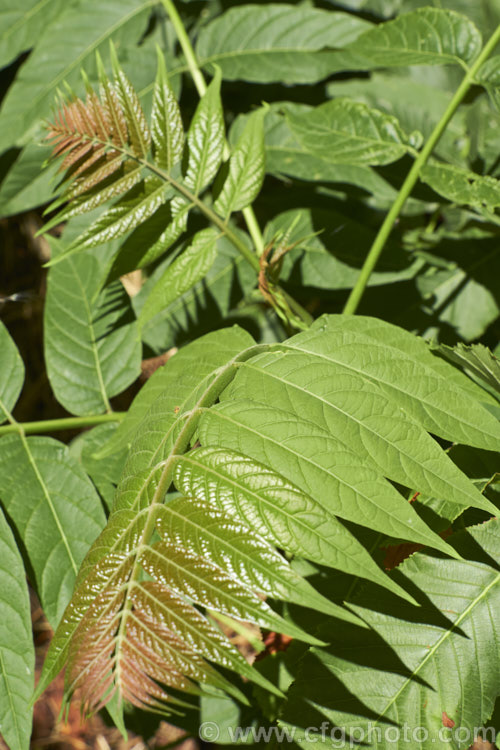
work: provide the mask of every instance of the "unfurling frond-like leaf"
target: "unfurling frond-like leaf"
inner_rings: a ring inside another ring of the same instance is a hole
[[[186,145],[180,109],[170,86],[163,56],[158,48],[158,68],[154,91],[150,129],[137,94],[119,66],[115,51],[111,46],[113,80],[107,77],[99,53],[96,58],[100,84],[99,95],[94,91],[84,73],[87,92],[85,101],[72,97],[68,103],[63,103],[50,128],[48,138],[53,146],[53,157],[62,157],[60,171],[65,171],[62,195],[49,207],[51,211],[65,207],[45,225],[45,231],[72,217],[95,209],[110,200],[117,199],[85,232],[76,238],[54,262],[58,262],[71,253],[94,246],[136,231],[127,240],[127,247],[113,265],[111,278],[148,265],[165,252],[186,229],[189,211],[196,205],[224,232],[220,219],[199,198],[215,177],[222,162],[225,129],[220,94],[221,77],[219,69],[197,107],[188,132]],[[259,191],[264,177],[263,115],[260,111],[252,117],[230,160],[228,178],[215,207],[227,220],[232,212],[248,206]],[[187,265],[191,271],[208,267],[205,255],[198,265],[195,258]],[[198,270],[198,277],[187,285],[187,289],[202,276]]]

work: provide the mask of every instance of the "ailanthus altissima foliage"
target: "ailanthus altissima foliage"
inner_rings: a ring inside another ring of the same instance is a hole
[[[207,662],[221,665],[262,683],[259,673],[244,665],[233,648],[209,622],[214,611],[313,643],[316,639],[279,615],[256,594],[296,603],[343,621],[357,622],[354,613],[320,596],[278,553],[275,548],[368,580],[408,600],[414,599],[381,570],[342,520],[351,521],[389,536],[430,546],[454,558],[456,551],[434,533],[388,480],[461,509],[472,506],[493,514],[496,510],[426,432],[491,450],[499,443],[499,422],[472,396],[469,384],[410,335],[374,319],[334,317],[321,319],[307,331],[271,348],[255,346],[248,335],[238,328],[208,335],[182,350],[172,362],[183,368],[195,357],[199,368],[191,381],[179,388],[167,365],[161,375],[164,387],[135,431],[108,524],[82,563],[74,594],[52,642],[39,692],[67,661],[66,686],[69,697],[78,687],[87,706],[93,710],[112,697],[159,709],[172,700],[167,687],[193,692],[197,682],[234,690]],[[129,434],[126,417],[115,437]],[[154,385],[152,380],[141,393],[141,400]]]
[[[0,323],[0,470],[0,589],[6,617],[0,618],[0,732],[12,750],[28,750],[35,665],[25,575],[35,590],[54,633],[34,695],[37,700],[64,669],[64,704],[77,699],[87,714],[106,708],[121,732],[153,711],[191,732],[205,721],[215,721],[221,744],[234,743],[229,727],[274,727],[307,747],[339,737],[380,749],[429,750],[440,743],[467,750],[478,727],[491,721],[498,697],[498,450],[500,446],[498,339],[498,131],[500,14],[492,0],[473,8],[460,0],[442,0],[438,9],[415,0],[347,0],[327,6],[258,3],[226,9],[209,0],[200,15],[198,4],[132,0],[45,2],[47,32],[42,33],[40,4],[20,0],[20,9],[0,16],[0,62],[18,69],[0,109],[0,144],[10,151],[0,162],[0,199],[7,215],[48,204],[43,232],[51,248],[44,308],[44,356],[51,393],[69,416],[22,422],[24,363],[6,326]],[[69,428],[79,433],[66,443],[37,433]],[[1,287],[0,315],[18,296]],[[36,39],[29,57],[14,59]]]

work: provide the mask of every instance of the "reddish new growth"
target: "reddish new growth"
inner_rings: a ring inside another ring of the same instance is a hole
[[[115,91],[109,86],[105,86],[102,103],[94,92],[89,92],[85,102],[79,99],[74,99],[70,102],[64,104],[56,114],[47,137],[53,147],[52,158],[65,155],[60,167],[60,171],[70,170],[70,176],[73,184],[69,196],[74,197],[92,188],[120,168],[123,158],[123,151],[119,148],[128,143],[129,138],[126,122]]]

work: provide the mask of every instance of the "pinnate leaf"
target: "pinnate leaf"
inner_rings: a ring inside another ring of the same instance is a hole
[[[392,581],[379,570],[365,549],[336,517],[313,499],[270,468],[228,449],[199,448],[189,452],[178,459],[174,475],[175,483],[180,492],[203,500],[227,515],[244,522],[264,539],[292,554],[302,556],[315,562],[358,575],[393,589],[397,594],[405,596],[405,592],[393,586]]]
[[[465,506],[473,506],[494,512],[493,506],[481,496],[471,483],[457,468],[421,425],[405,413],[404,400],[400,406],[382,393],[378,385],[336,363],[333,345],[336,337],[333,327],[331,340],[327,321],[298,336],[299,343],[312,338],[318,355],[293,351],[293,338],[285,355],[263,354],[242,365],[224,399],[242,399],[237,418],[245,424],[245,413],[253,426],[255,420],[267,430],[257,412],[262,409],[276,409],[276,419],[281,418],[290,433],[289,414],[304,422],[304,427],[318,447],[322,444],[320,433],[338,436],[345,448],[360,458],[364,456],[363,465],[411,489]],[[500,428],[493,418],[489,422],[500,437]],[[358,522],[370,526],[368,513],[363,521],[360,516]],[[249,406],[248,398],[259,407],[254,410]],[[319,347],[317,336],[320,331],[322,335]],[[442,403],[446,403],[446,396],[441,394]],[[476,412],[486,411],[478,405]],[[333,352],[333,363],[327,354]],[[230,400],[228,404],[230,414],[232,405]],[[273,428],[273,437],[278,435]]]
[[[285,478],[334,515],[383,532],[394,537],[411,540],[446,550],[446,544],[430,531],[400,494],[371,466],[367,466],[336,437],[328,430],[290,412],[249,400],[235,400],[231,399],[205,413],[200,422],[200,441],[204,447],[221,446],[226,449],[233,449],[267,466],[286,466]]]
[[[412,600],[380,571],[370,556],[339,518],[391,536],[424,544],[456,557],[460,555],[429,528],[387,477],[413,490],[430,486],[435,496],[460,506],[496,511],[426,432],[430,423],[449,432],[453,441],[472,423],[474,440],[489,440],[492,422],[479,426],[487,410],[473,398],[478,389],[452,367],[432,354],[424,342],[379,320],[330,315],[282,344],[259,348],[239,329],[209,335],[172,357],[145,389],[107,448],[109,452],[131,442],[131,449],[120,480],[108,525],[86,556],[79,573],[74,594],[54,638],[41,681],[41,690],[67,661],[66,695],[79,688],[88,709],[96,709],[114,693],[119,704],[124,700],[161,711],[175,703],[167,688],[194,693],[208,684],[234,694],[237,689],[215,672],[209,662],[235,670],[269,689],[263,677],[251,669],[241,670],[224,644],[214,653],[214,637],[206,638],[208,621],[201,626],[202,608],[263,626],[315,645],[324,644],[275,612],[262,595],[305,606],[356,626],[341,601],[327,604],[321,595],[295,575],[275,546],[372,582]],[[406,384],[411,370],[418,385]],[[169,493],[172,481],[181,494]],[[439,392],[439,406],[432,399]]]

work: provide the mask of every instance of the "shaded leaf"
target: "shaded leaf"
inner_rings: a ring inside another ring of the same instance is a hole
[[[369,26],[367,22],[346,13],[326,11],[305,6],[267,4],[263,6],[254,5],[232,8],[206,26],[199,35],[196,48],[197,56],[203,66],[212,69],[214,63],[221,68],[223,77],[231,80],[240,79],[258,82],[311,83],[322,79],[335,69],[335,54],[327,50],[334,47],[342,48],[351,42]]]
[[[136,325],[131,312],[130,299],[118,281],[99,294],[98,285],[102,277],[102,269],[96,257],[86,253],[67,258],[50,269],[45,311],[45,329],[44,346],[48,376],[55,394],[69,412],[80,415],[100,413],[110,409],[109,399],[124,390],[140,374],[141,347]],[[52,240],[52,245],[57,246],[57,240]]]
[[[96,48],[105,47],[112,34],[115,42],[124,46],[137,43],[146,27],[152,0],[124,0],[119,6],[115,3],[90,0],[86,3],[84,15],[79,4],[70,6],[45,27],[34,51],[20,69],[2,104],[1,116],[2,126],[0,138],[0,152],[16,144],[23,144],[29,141],[33,129],[42,118],[49,117],[57,89],[65,81],[72,85],[78,84],[81,66],[94,59]]]
[[[0,12],[0,68],[5,66],[17,57],[21,53],[31,48],[44,28],[64,10],[66,3],[62,0],[24,0],[20,2],[5,2]]]
[[[3,505],[24,544],[44,612],[53,627],[57,624],[70,598],[80,562],[105,523],[105,519],[100,500],[91,482],[76,460],[69,456],[66,446],[51,438],[8,435],[1,438],[0,465],[0,494]]]
[[[11,750],[28,750],[30,742],[32,710],[30,704],[34,681],[35,658],[31,624],[30,603],[22,558],[18,550],[16,542],[3,513],[0,508],[0,585],[2,605],[2,616],[0,624],[0,725],[2,737]]]
[[[447,359],[451,362],[457,365],[481,384],[485,384],[490,388],[500,395],[500,362],[492,353],[488,348],[481,344],[476,344],[469,346],[459,344],[453,348],[445,345],[440,345],[437,350]]]
[[[355,67],[386,67],[391,66],[465,64],[471,64],[479,53],[482,45],[481,35],[473,23],[465,16],[450,10],[426,7],[410,13],[402,14],[395,19],[381,24],[361,35],[341,53],[340,56],[347,68],[350,60]]]
[[[1,321],[0,324],[0,349],[1,353],[0,366],[0,422],[6,421],[9,417],[12,410],[15,405],[23,387],[25,370],[23,362],[18,350],[7,329]]]
[[[352,165],[378,165],[387,164],[400,158],[408,151],[408,139],[400,127],[396,118],[384,114],[361,103],[339,98],[321,105],[302,115],[287,114],[287,119],[292,131],[307,152],[327,161]]]
[[[248,294],[255,286],[255,271],[242,257],[225,237],[220,237],[217,242],[217,257],[210,270],[204,278],[143,327],[142,332],[142,339],[156,352],[164,351],[185,341],[195,335],[205,334],[216,326],[223,326],[227,315],[238,303],[244,294]],[[133,301],[138,316],[151,287],[147,282]],[[239,236],[251,247],[249,238],[243,232]],[[160,276],[152,277],[152,284]]]
[[[108,456],[106,461],[99,460],[96,455],[112,438],[116,432],[119,422],[107,423],[99,425],[78,435],[69,446],[70,455],[79,460],[84,469],[90,477],[104,502],[107,510],[111,511],[115,492],[126,458],[127,450],[123,448],[119,449]]]
[[[420,172],[420,179],[431,187],[440,195],[453,202],[479,208],[484,207],[492,211],[500,205],[500,181],[490,176],[482,176],[475,173],[450,164],[432,162],[425,165]]]
[[[347,743],[351,732],[356,742],[365,741],[370,748],[402,748],[409,743],[403,737],[418,738],[418,746],[424,750],[453,742],[454,747],[466,749],[473,742],[476,729],[484,725],[491,715],[497,693],[498,652],[492,645],[499,639],[496,613],[500,588],[500,575],[498,571],[499,522],[495,519],[455,537],[458,548],[470,554],[475,547],[477,557],[467,560],[444,560],[418,553],[400,565],[398,573],[411,582],[423,606],[400,605],[388,595],[366,590],[355,595],[353,609],[369,623],[374,631],[371,637],[359,629],[339,627],[335,631],[326,623],[318,632],[333,645],[322,651],[314,649],[304,658],[298,677],[290,690],[282,721],[305,728],[312,723],[319,727],[319,716],[327,718],[327,738],[337,728],[335,737],[340,738],[344,729]],[[303,729],[298,729],[295,736],[307,748],[320,739],[319,733],[304,734]],[[469,676],[481,674],[481,691]]]

